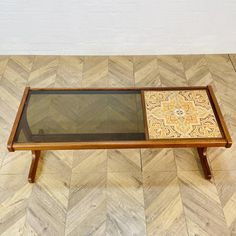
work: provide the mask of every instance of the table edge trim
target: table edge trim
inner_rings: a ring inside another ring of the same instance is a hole
[[[7,147],[9,151],[22,150],[47,150],[54,149],[52,150],[85,149],[108,148],[147,148],[151,147],[155,148],[170,147],[217,147],[222,146],[229,148],[232,144],[232,140],[228,130],[222,114],[212,88],[209,84],[208,86],[201,86],[179,87],[141,87],[119,88],[34,88],[26,87],[24,91],[22,99],[13,125],[12,130],[7,143]],[[20,119],[22,115],[28,95],[31,90],[74,90],[114,90],[136,90],[141,92],[141,96],[144,91],[150,90],[154,91],[173,90],[194,90],[197,89],[201,89],[209,91],[210,96],[211,100],[211,104],[215,110],[215,114],[219,119],[219,125],[223,132],[224,137],[220,138],[213,138],[191,139],[177,139],[173,140],[169,139],[157,140],[131,141],[124,141],[90,142],[73,142],[31,143],[14,143],[14,139],[16,134]]]
[[[14,150],[63,150],[86,149],[105,149],[128,148],[163,148],[186,147],[225,147],[227,144],[226,140],[221,138],[216,139],[187,139],[179,140],[181,139],[175,140],[158,140],[151,141],[153,140],[139,141],[106,141],[96,142],[98,141],[90,142],[69,142],[35,143],[14,143],[13,146]]]
[[[219,105],[217,101],[216,97],[214,93],[213,88],[210,84],[209,86],[208,84],[207,89],[210,95],[211,103],[213,110],[215,113],[216,117],[219,121],[219,125],[224,137],[223,137],[226,141],[227,142],[226,147],[228,148],[232,146],[232,140],[224,119],[224,117],[222,113]]]
[[[30,87],[25,87],[21,101],[15,118],[10,135],[7,142],[7,147],[10,152],[13,152],[15,150],[13,146],[14,146],[14,140],[20,120],[24,110],[25,104],[27,100],[28,94],[29,96]]]

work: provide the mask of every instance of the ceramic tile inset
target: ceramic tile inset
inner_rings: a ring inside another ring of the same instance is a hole
[[[148,128],[149,139],[161,139],[184,138],[218,138],[222,137],[214,114],[207,94],[206,90],[180,90],[176,91],[144,91]]]

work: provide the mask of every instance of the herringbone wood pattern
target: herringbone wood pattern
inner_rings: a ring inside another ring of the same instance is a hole
[[[12,236],[25,235],[127,235],[154,235],[211,235],[215,236],[236,235],[236,207],[235,203],[236,189],[236,144],[229,149],[219,148],[209,148],[209,158],[214,177],[211,182],[204,180],[196,150],[187,148],[175,149],[152,149],[53,151],[43,152],[38,167],[36,184],[32,185],[27,182],[27,177],[31,156],[29,152],[21,152],[9,153],[6,149],[6,142],[25,86],[29,85],[33,87],[108,87],[159,86],[188,86],[212,84],[234,141],[236,143],[236,94],[235,90],[236,82],[236,55],[187,55],[183,56],[140,56],[130,57],[114,56],[110,57],[56,56],[0,56],[0,211],[0,235]],[[35,106],[35,128],[39,123],[41,119],[47,119],[47,114],[38,114]],[[119,108],[119,102],[114,98],[113,102],[117,103],[117,110],[111,111],[122,118]],[[65,109],[58,104],[58,109],[52,110],[52,114],[60,116],[60,109]],[[68,108],[68,116],[74,116],[70,108]],[[36,104],[40,106],[44,101],[39,99]],[[102,111],[97,117],[102,119]],[[62,125],[63,130],[69,128]]]

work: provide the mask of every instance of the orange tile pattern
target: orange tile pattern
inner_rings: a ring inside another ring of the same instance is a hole
[[[180,90],[176,91],[144,91],[148,127],[149,139],[162,139],[185,138],[217,138],[222,137],[216,119],[209,100],[206,90]]]

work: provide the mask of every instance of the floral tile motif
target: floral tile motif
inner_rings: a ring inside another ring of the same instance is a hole
[[[220,138],[222,136],[217,123],[216,118],[212,109],[206,90],[179,90],[177,91],[145,91],[144,93],[148,127],[149,139],[161,139],[184,138]]]

